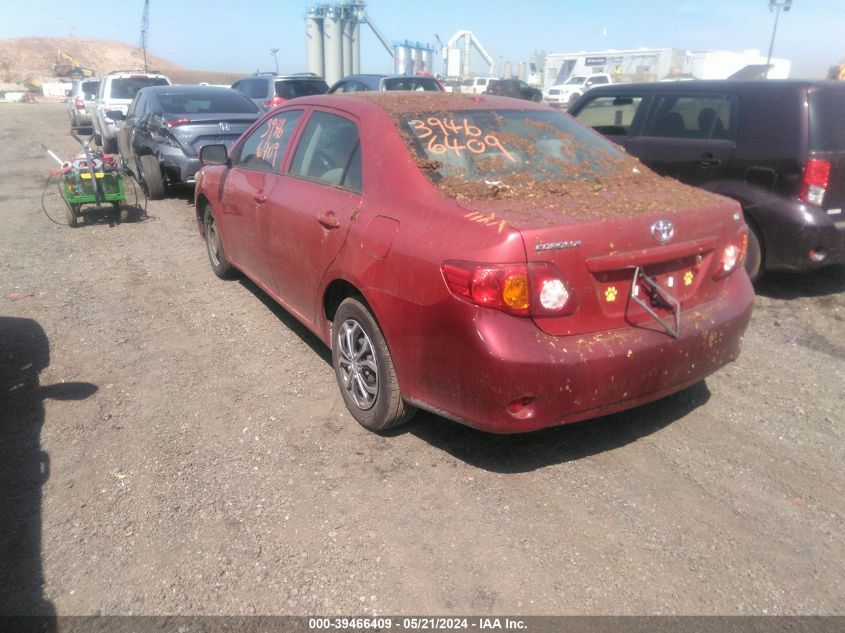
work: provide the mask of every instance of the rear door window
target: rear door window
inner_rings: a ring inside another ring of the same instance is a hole
[[[95,98],[99,87],[99,81],[87,81],[82,83],[81,88],[85,100],[91,100]]]
[[[241,92],[251,99],[259,99],[267,97],[267,82],[263,79],[245,79],[237,82],[233,85],[233,88]]]
[[[693,139],[714,139],[731,140],[736,138],[736,123],[737,99],[735,95],[712,94],[688,95],[665,94],[656,96],[652,107],[643,129],[642,136]]]
[[[282,166],[286,150],[303,112],[302,110],[281,112],[268,119],[258,126],[241,145],[233,161],[234,167],[270,172],[278,172]]]
[[[328,89],[328,85],[322,80],[304,80],[280,80],[275,82],[275,91],[277,96],[286,99],[292,99],[298,97],[324,94]]]
[[[643,96],[629,96],[603,96],[592,99],[577,113],[576,118],[583,123],[592,127],[599,133],[610,136],[618,136],[627,135],[643,102]]]
[[[322,111],[316,111],[307,123],[294,155],[290,173],[334,185],[338,185],[359,191],[361,187],[361,156],[359,148],[358,131],[355,123],[342,117]]]
[[[133,99],[139,90],[145,87],[152,86],[156,86],[169,85],[168,80],[162,77],[149,77],[140,76],[136,77],[114,78],[111,83],[111,99],[125,99],[129,100]]]
[[[830,91],[819,90],[810,92],[808,96],[809,108],[809,145],[811,151],[821,152],[828,151],[845,151],[845,91],[840,90]]]

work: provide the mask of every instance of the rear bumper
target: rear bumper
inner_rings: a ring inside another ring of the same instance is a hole
[[[176,148],[168,147],[160,148],[160,160],[162,167],[172,182],[175,176],[180,183],[190,184],[194,183],[196,174],[202,166],[199,158],[186,156],[182,151]]]
[[[750,319],[754,294],[747,276],[741,270],[728,278],[724,292],[715,300],[682,314],[680,338],[672,338],[658,326],[626,327],[604,332],[573,336],[551,336],[540,331],[531,320],[479,308],[451,298],[427,308],[404,323],[399,332],[387,332],[404,397],[413,404],[494,434],[524,432],[610,414],[652,401],[694,384],[739,356],[743,336]],[[404,313],[409,316],[416,311],[409,307]]]
[[[775,199],[764,205],[752,206],[746,209],[757,223],[763,235],[765,254],[765,266],[767,270],[798,271],[812,270],[828,265],[845,263],[845,212],[830,216],[824,209],[795,200]],[[811,252],[817,254],[816,258],[811,257]],[[818,254],[823,254],[823,258],[818,258]]]

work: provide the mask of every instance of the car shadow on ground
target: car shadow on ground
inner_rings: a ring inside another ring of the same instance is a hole
[[[387,437],[410,433],[463,461],[489,471],[507,473],[532,471],[546,466],[576,460],[623,446],[655,432],[684,417],[710,400],[710,392],[705,382],[701,381],[684,390],[655,402],[620,413],[582,422],[516,435],[497,435],[474,429],[429,412],[421,411],[408,424],[380,433]],[[238,279],[241,285],[250,292],[286,326],[314,351],[327,365],[332,366],[331,351],[316,336],[247,277],[241,275]]]
[[[250,292],[281,321],[284,325],[301,339],[324,361],[330,366],[332,365],[331,352],[321,340],[303,325],[246,276],[241,274],[238,279],[242,286]]]
[[[755,285],[755,290],[757,294],[770,298],[788,300],[804,297],[813,297],[831,295],[845,291],[845,266],[837,265],[823,268],[807,273],[796,273],[776,272],[766,273]]]
[[[705,382],[700,381],[687,389],[649,404],[619,413],[581,422],[518,435],[496,435],[476,430],[427,412],[420,412],[409,424],[390,431],[386,435],[409,433],[467,463],[487,471],[502,473],[516,473],[532,471],[548,466],[577,460],[624,446],[652,434],[686,416],[709,400],[710,392]]]
[[[45,420],[44,399],[82,400],[95,393],[98,387],[90,383],[67,382],[48,386],[40,386],[39,375],[50,364],[49,337],[35,320],[0,316],[0,500],[0,615],[50,616],[55,613],[54,607],[43,595],[44,577],[42,563],[42,488],[50,476],[50,456],[41,449],[40,434]]]

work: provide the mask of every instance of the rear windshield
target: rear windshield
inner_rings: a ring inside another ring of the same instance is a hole
[[[111,82],[111,93],[110,98],[115,99],[133,99],[138,91],[149,86],[154,86],[169,85],[168,79],[162,77],[156,78],[140,76],[142,77],[114,78]]]
[[[95,99],[99,86],[100,81],[86,81],[81,83],[81,90],[83,93],[85,99]]]
[[[811,151],[845,151],[845,96],[845,90],[820,91],[809,92],[809,142]]]
[[[275,86],[276,96],[286,99],[291,99],[299,97],[323,94],[328,91],[328,86],[324,80],[285,80],[283,81],[276,81]]]
[[[417,158],[418,164],[432,181],[449,195],[474,198],[519,196],[562,193],[567,191],[567,183],[585,181],[601,190],[603,180],[637,167],[639,163],[596,134],[559,112],[510,110],[464,110],[449,112],[432,112],[405,114],[400,117],[401,129]]]
[[[383,80],[383,90],[438,91],[440,88],[435,79],[428,77],[420,77],[409,76],[403,77],[388,78]]]
[[[197,91],[195,92],[184,92],[159,94],[157,98],[163,111],[172,114],[198,114],[221,113],[255,113],[260,110],[251,100],[236,92],[219,92]]]

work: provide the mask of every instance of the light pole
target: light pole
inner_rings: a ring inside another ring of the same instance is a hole
[[[275,63],[275,69],[277,76],[279,72],[278,56],[277,54],[279,50],[278,48],[273,48],[269,50],[274,57]]]
[[[773,48],[778,23],[779,15],[782,8],[785,11],[789,11],[792,4],[792,0],[769,0],[768,9],[775,12],[775,20],[766,63],[766,78],[768,75]]]

